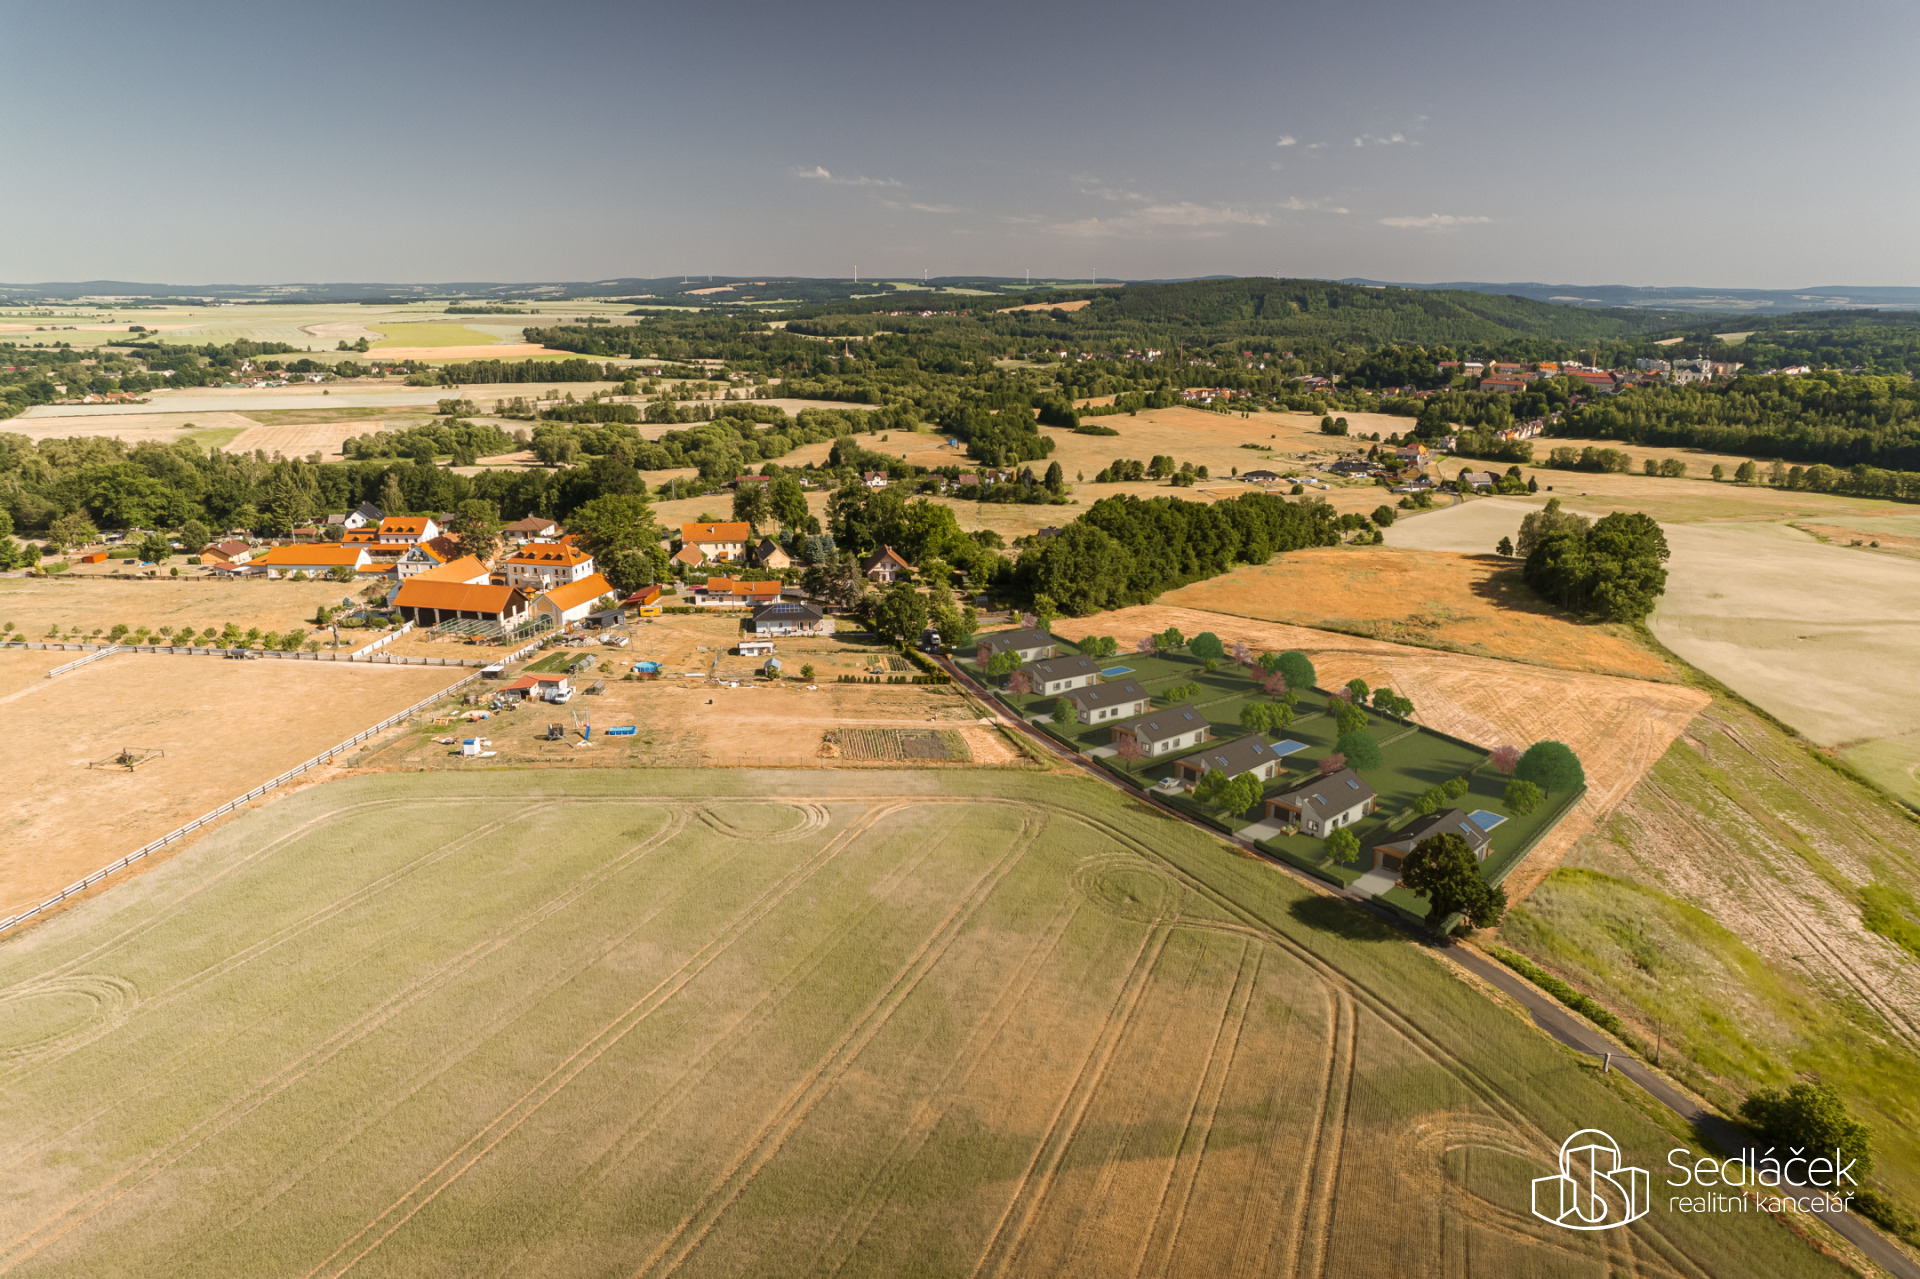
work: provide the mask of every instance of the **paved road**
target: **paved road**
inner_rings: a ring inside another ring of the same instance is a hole
[[[1522,1003],[1536,1024],[1565,1046],[1598,1058],[1612,1053],[1612,1066],[1693,1127],[1703,1143],[1731,1154],[1749,1142],[1741,1130],[1605,1039],[1591,1025],[1517,973],[1469,946],[1447,945],[1440,953]],[[1434,946],[1431,938],[1411,930],[1404,919],[1377,906],[1369,897],[1324,882],[1265,854],[1247,840],[1229,836],[1146,793],[1134,791],[1022,719],[1005,714],[998,700],[948,657],[940,663],[991,710],[998,722],[1025,734],[1057,758],[1133,798],[1141,799],[1173,818],[1249,852],[1316,891],[1342,899],[1412,935],[1420,944]],[[1821,1212],[1822,1219],[1884,1270],[1900,1279],[1920,1279],[1920,1267],[1868,1222],[1855,1214]]]

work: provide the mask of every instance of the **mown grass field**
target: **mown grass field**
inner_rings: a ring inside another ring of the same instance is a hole
[[[1529,1186],[1573,1129],[1605,1127],[1638,1165],[1657,1169],[1675,1137],[1643,1115],[1627,1085],[1568,1055],[1400,937],[1089,780],[985,773],[615,772],[358,777],[298,793],[225,827],[169,864],[0,945],[0,1272],[81,1275],[698,1275],[1139,1274],[1840,1276],[1844,1271],[1767,1217],[1652,1216],[1596,1239],[1529,1217]]]

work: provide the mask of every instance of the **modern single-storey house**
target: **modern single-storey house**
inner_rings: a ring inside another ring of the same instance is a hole
[[[1323,838],[1337,829],[1351,825],[1375,810],[1377,793],[1350,768],[1343,768],[1329,774],[1310,778],[1265,800],[1265,815],[1299,827],[1307,835]]]
[[[1212,736],[1209,722],[1190,705],[1182,703],[1146,715],[1141,718],[1113,726],[1111,733],[1116,743],[1124,738],[1134,740],[1147,756],[1164,754],[1205,743]]]
[[[614,589],[601,574],[595,573],[587,577],[558,586],[537,597],[533,602],[532,611],[537,615],[552,616],[557,627],[586,618],[594,610],[599,600],[614,593]]]
[[[1095,660],[1082,656],[1070,656],[1042,660],[1025,664],[1020,671],[1031,680],[1031,691],[1036,694],[1055,695],[1095,683],[1099,680],[1101,667]]]
[[[586,578],[595,572],[593,557],[573,546],[558,542],[529,542],[517,549],[505,562],[506,584],[535,593],[548,591]]]
[[[1137,681],[1130,678],[1115,682],[1094,684],[1066,691],[1060,695],[1074,705],[1080,722],[1086,724],[1098,723],[1140,715],[1151,707],[1151,699]]]
[[[829,635],[834,633],[835,623],[818,605],[799,600],[782,599],[755,608],[746,627],[757,635]]]
[[[1264,738],[1256,734],[1206,748],[1175,762],[1176,779],[1189,786],[1196,784],[1209,771],[1221,770],[1231,780],[1251,771],[1263,781],[1272,779],[1280,771],[1282,758]]]
[[[402,582],[391,603],[402,616],[420,626],[432,626],[456,620],[489,621],[511,626],[522,620],[530,604],[527,593],[515,587],[436,580],[429,574],[421,574]]]
[[[782,570],[792,567],[792,557],[771,538],[763,538],[753,551],[752,562],[760,568],[771,570]]]
[[[1457,834],[1465,841],[1477,861],[1484,861],[1492,847],[1489,834],[1458,808],[1444,810],[1424,818],[1417,819],[1399,832],[1395,839],[1375,845],[1373,869],[1397,876],[1407,855],[1423,840],[1438,834]]]
[[[276,547],[247,561],[250,567],[265,568],[269,577],[277,577],[300,572],[323,575],[340,566],[359,572],[368,567],[370,558],[366,547],[321,542]]]
[[[741,561],[745,559],[747,546],[752,533],[751,525],[743,520],[731,522],[684,523],[680,526],[682,549],[692,548],[700,552],[706,560]]]
[[[744,657],[762,657],[771,656],[775,651],[775,643],[769,639],[743,639],[738,642],[737,647],[738,654]]]
[[[1057,642],[1044,631],[1037,629],[1022,629],[991,633],[977,638],[976,660],[983,665],[1004,652],[1015,652],[1023,663],[1053,657],[1057,649]]]
[[[515,545],[521,545],[533,541],[553,540],[559,536],[560,526],[555,520],[539,516],[530,516],[506,525],[501,530],[503,537]]]
[[[873,583],[885,585],[909,577],[913,571],[913,567],[889,546],[884,546],[861,562],[861,572]]]
[[[1282,478],[1280,474],[1269,469],[1254,469],[1242,473],[1240,477],[1242,481],[1253,483],[1268,484],[1280,482]]]

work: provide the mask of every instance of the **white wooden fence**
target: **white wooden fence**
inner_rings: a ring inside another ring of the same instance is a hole
[[[290,661],[344,662],[434,666],[481,667],[512,658],[475,659],[376,653],[364,648],[351,653],[265,650],[245,650],[251,659]],[[128,644],[83,644],[54,641],[11,641],[0,646],[43,650],[88,652],[88,656],[49,671],[49,676],[58,675],[91,661],[120,652],[225,657],[230,650],[225,647],[216,647]],[[398,636],[398,632],[377,643],[389,642]]]
[[[47,678],[51,678],[123,650],[119,645],[109,645],[73,661],[61,665],[47,672]]]
[[[268,792],[397,724],[480,677],[476,672],[321,753],[74,883],[41,903],[13,916],[0,919],[0,932],[5,932],[95,885],[139,860],[262,796]]]

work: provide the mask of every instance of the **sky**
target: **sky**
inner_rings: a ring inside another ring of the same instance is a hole
[[[941,3],[506,3],[144,4],[0,0],[0,282],[107,279],[186,283],[589,280],[687,273],[1144,279],[1218,274],[1775,288],[1920,284],[1920,76],[1920,7],[1906,0],[1566,3],[1434,0]]]

